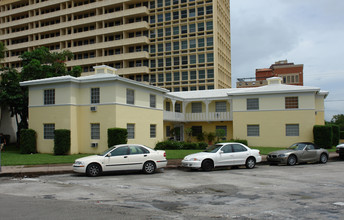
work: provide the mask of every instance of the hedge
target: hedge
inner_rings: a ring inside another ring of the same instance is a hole
[[[115,145],[122,144],[126,144],[127,142],[127,133],[128,135],[127,129],[121,128],[109,128],[108,131],[108,146],[109,148]]]
[[[340,127],[337,125],[331,125],[333,137],[332,138],[332,146],[335,146],[339,144],[340,138]]]
[[[328,149],[332,147],[332,139],[333,133],[332,135],[332,130],[331,126],[326,125],[324,126],[317,125],[313,127],[313,129],[314,143],[318,146],[322,148],[326,148]]]
[[[20,153],[23,154],[27,154],[36,153],[36,133],[34,130],[30,129],[22,129],[20,132]]]
[[[70,130],[64,129],[56,129],[54,132],[54,154],[57,155],[66,155],[70,151],[71,143],[71,134]]]
[[[197,142],[199,143],[191,142],[181,142],[169,140],[168,141],[158,142],[155,147],[156,150],[182,150],[191,149],[195,150],[198,149],[202,150],[207,148],[208,146],[208,144],[204,142]]]

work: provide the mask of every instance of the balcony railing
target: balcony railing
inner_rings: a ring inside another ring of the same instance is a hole
[[[164,120],[169,121],[191,122],[194,121],[231,121],[230,112],[209,112],[208,114],[204,112],[202,113],[187,113],[183,114],[183,113],[174,112],[164,111]]]

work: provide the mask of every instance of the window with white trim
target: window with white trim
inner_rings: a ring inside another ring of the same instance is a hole
[[[44,139],[54,139],[55,124],[44,124]]]
[[[248,98],[247,101],[247,110],[259,110],[259,99],[257,98]]]
[[[55,104],[55,89],[46,89],[48,90],[44,90],[44,105],[50,105]]]
[[[247,136],[259,136],[260,134],[260,129],[259,125],[247,125]]]
[[[192,113],[201,113],[202,111],[202,103],[200,102],[195,102],[193,103],[192,104]]]
[[[299,124],[286,124],[286,136],[299,136]]]
[[[91,88],[91,104],[96,104],[100,103],[100,89],[98,88]]]
[[[221,101],[219,102],[215,102],[215,111],[218,112],[226,112],[227,110],[226,102],[225,101]]]
[[[135,124],[127,124],[127,130],[128,134],[127,138],[130,139],[134,139],[135,137]]]
[[[298,97],[297,96],[295,97],[285,97],[285,108],[288,109],[298,109],[299,107],[298,101]]]
[[[98,123],[91,123],[91,139],[100,139],[100,124]]]
[[[155,138],[156,136],[156,125],[155,124],[151,124],[150,127],[150,138]]]
[[[134,105],[134,90],[130,89],[127,89],[126,92],[126,102],[127,104],[131,104]]]
[[[150,94],[150,107],[152,108],[156,108],[156,95]]]

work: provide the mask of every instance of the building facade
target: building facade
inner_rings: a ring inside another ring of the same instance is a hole
[[[279,77],[283,79],[283,84],[294,85],[303,86],[303,64],[298,64],[290,63],[286,60],[282,60],[276,62],[267,68],[256,69],[255,78],[238,78],[237,87],[238,88],[257,87],[268,84],[267,78],[275,77]]]
[[[37,132],[38,151],[44,153],[53,153],[53,130],[58,129],[71,129],[71,153],[99,153],[107,148],[107,129],[115,127],[128,128],[128,143],[141,143],[154,149],[156,142],[171,139],[196,141],[199,134],[214,132],[220,129],[225,131],[224,139],[247,139],[250,146],[262,146],[285,147],[300,141],[313,141],[313,125],[324,125],[324,100],[328,94],[316,87],[284,85],[281,78],[268,78],[268,85],[255,88],[219,89],[204,91],[171,92],[167,90],[124,78],[114,74],[115,70],[109,67],[100,66],[95,67],[97,74],[78,78],[67,76],[22,82],[21,86],[29,86],[29,127]],[[191,129],[192,133],[189,137],[186,131]]]
[[[152,85],[162,87],[174,92],[180,91],[231,88],[230,6],[228,0],[96,0],[56,0],[52,1],[40,0],[0,0],[0,41],[4,42],[8,50],[4,62],[5,67],[21,68],[20,55],[27,51],[31,51],[43,45],[52,51],[69,50],[74,54],[74,59],[67,62],[67,67],[82,66],[83,76],[94,74],[93,66],[105,65],[118,69],[117,74],[123,77],[138,81],[148,82]]]

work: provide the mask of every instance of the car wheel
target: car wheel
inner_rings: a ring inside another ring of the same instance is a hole
[[[206,160],[202,162],[201,168],[205,171],[211,171],[214,167],[214,165],[212,161],[210,160]]]
[[[147,174],[153,174],[155,171],[156,167],[154,162],[150,161],[146,162],[143,166],[143,172]]]
[[[89,165],[88,165],[86,170],[86,174],[89,176],[94,177],[98,176],[102,172],[101,170],[101,166],[99,164],[93,163]]]
[[[320,155],[320,163],[324,163],[323,164],[327,163],[328,159],[328,156],[324,153]]]
[[[287,165],[292,166],[294,166],[296,164],[297,160],[297,159],[295,155],[290,155],[287,160]]]
[[[255,167],[256,163],[256,162],[255,158],[251,157],[249,157],[246,161],[245,166],[247,167],[245,168],[251,169]]]

